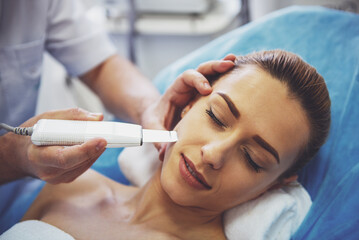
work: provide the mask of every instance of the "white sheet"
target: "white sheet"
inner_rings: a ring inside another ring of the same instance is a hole
[[[5,232],[0,236],[0,240],[50,240],[48,239],[55,240],[76,240],[72,236],[63,231],[58,228],[44,222],[36,220],[29,220],[27,221],[19,222],[13,226]]]

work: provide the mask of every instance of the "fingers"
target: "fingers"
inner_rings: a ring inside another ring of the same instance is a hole
[[[82,144],[64,148],[57,152],[57,163],[59,168],[68,169],[74,167],[83,163],[91,159],[95,158],[97,159],[104,151],[107,144],[106,140],[102,138],[95,138],[97,139],[92,139]]]
[[[234,62],[230,60],[222,60],[218,61],[211,61],[204,63],[200,64],[198,68],[197,67],[197,71],[204,75],[210,76],[213,75],[226,72],[234,67]]]
[[[107,143],[105,139],[99,138],[88,140],[85,144],[68,147],[58,147],[54,146],[46,147],[38,147],[34,146],[32,151],[29,155],[29,159],[32,165],[31,169],[34,169],[34,173],[32,174],[50,183],[59,183],[72,181],[88,169],[105,150]]]
[[[212,88],[207,78],[213,75],[226,72],[233,68],[236,57],[234,54],[229,54],[222,59],[224,60],[206,62],[200,65],[197,70],[188,70],[181,74],[167,90],[158,102],[148,110],[145,111],[142,116],[142,122],[149,126],[154,126],[159,129],[170,129],[178,122],[181,110],[198,94],[207,95],[212,92]],[[155,144],[156,149],[160,149],[160,144]],[[156,120],[160,125],[162,126],[156,125]],[[152,116],[156,115],[156,117]]]
[[[227,54],[222,60],[218,60],[210,61],[200,64],[198,68],[197,67],[197,71],[204,75],[210,76],[213,75],[226,72],[233,68],[235,64],[234,63],[236,56],[233,54]]]
[[[165,93],[164,96],[174,102],[179,106],[183,106],[188,103],[188,101],[196,94],[197,90],[200,94],[205,95],[209,94],[213,90],[209,84],[208,80],[200,73],[195,70],[187,70],[182,73]]]
[[[153,143],[153,144],[157,150],[158,151],[162,150],[161,149],[161,145],[162,147],[161,143]]]
[[[59,110],[51,111],[43,113],[30,119],[22,124],[20,125],[23,127],[33,126],[39,119],[52,119],[73,120],[94,121],[102,121],[104,117],[102,113],[92,113],[87,111],[80,108],[70,108],[72,109]]]
[[[68,181],[76,177],[92,165],[95,160],[103,153],[107,144],[105,139],[98,138],[90,140],[81,145],[66,147],[55,146],[39,147],[32,144],[29,138],[22,138],[27,139],[26,144],[22,144],[21,150],[17,151],[18,167],[23,174],[37,177],[46,181],[59,183],[64,181]],[[25,127],[32,126],[40,119],[63,119],[74,120],[95,121],[99,121],[103,120],[103,114],[99,113],[92,113],[79,108],[71,108],[73,109],[59,110],[46,112],[30,119],[21,125]],[[64,179],[60,176],[66,173],[68,173]]]
[[[51,146],[47,147],[42,146],[36,147],[38,152],[37,157],[39,165],[47,166],[52,167],[63,169],[68,169],[80,164],[85,161],[95,156],[100,155],[105,148],[107,144],[106,140],[101,138],[96,138],[88,141],[80,145],[76,145],[68,147]]]
[[[101,113],[92,113],[80,108],[70,108],[72,109],[59,110],[47,112],[41,115],[42,118],[59,119],[79,120],[96,121],[102,121],[103,119],[103,114]]]
[[[223,59],[224,60],[228,60],[234,62],[236,59],[236,55],[232,54],[230,54],[226,55]]]
[[[210,76],[226,72],[233,68],[235,64],[234,62],[236,58],[237,57],[233,54],[228,54],[223,60],[215,61],[210,61],[200,64],[198,68],[197,69],[197,76],[195,77],[194,78],[195,74],[194,72],[188,72],[191,74],[187,74],[186,78],[183,80],[189,79],[188,82],[193,81],[195,82],[193,83],[199,82],[201,85],[200,85],[196,86],[196,89],[203,95],[208,94],[210,93],[209,89],[210,89],[208,81],[205,76]],[[201,86],[206,86],[206,88],[201,88]]]
[[[181,93],[193,92],[193,89],[197,90],[200,94],[205,95],[209,94],[212,90],[210,85],[208,81],[202,74],[195,70],[188,70],[186,71],[180,75],[179,80],[175,82],[173,86],[176,92]]]
[[[75,167],[76,168],[71,169],[56,177],[49,179],[47,182],[52,184],[67,183],[74,181],[75,179],[81,175],[92,166],[93,163],[97,160],[99,156],[92,158],[84,162],[80,165]]]

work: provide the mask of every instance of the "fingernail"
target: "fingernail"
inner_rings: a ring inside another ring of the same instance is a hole
[[[103,114],[101,113],[94,113],[92,112],[88,114],[91,116],[101,116]]]
[[[96,151],[101,151],[106,147],[107,143],[103,141],[102,141],[96,145]]]
[[[204,82],[203,85],[205,89],[210,89],[211,87],[208,82]]]
[[[100,118],[102,115],[102,113],[89,113],[88,116],[92,118]]]
[[[221,63],[222,65],[223,67],[223,65],[226,66],[230,65],[234,65],[234,62],[230,60],[226,60]]]

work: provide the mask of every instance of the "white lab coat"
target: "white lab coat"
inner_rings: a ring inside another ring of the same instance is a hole
[[[88,71],[116,52],[115,48],[108,39],[106,34],[86,17],[85,12],[79,0],[0,0],[0,121],[8,124],[17,126],[34,115],[40,83],[42,69],[43,53],[47,51],[66,67],[68,72],[75,77]]]
[[[43,53],[47,51],[65,66],[70,75],[78,76],[88,71],[112,55],[116,53],[116,49],[110,42],[104,32],[87,19],[79,0],[0,0],[0,121],[12,125],[17,126],[34,115],[40,83],[42,69]],[[5,213],[16,199],[16,192],[20,190],[25,192],[32,189],[42,182],[26,178],[0,186],[0,204],[1,222],[11,225],[20,220]],[[6,133],[2,131],[0,135]]]

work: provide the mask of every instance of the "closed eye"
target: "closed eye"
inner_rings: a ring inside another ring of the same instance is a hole
[[[246,148],[243,149],[243,150],[245,157],[247,161],[254,170],[258,173],[264,168],[260,166],[254,161]]]
[[[221,127],[226,128],[227,126],[216,117],[211,108],[210,109],[206,109],[206,111],[207,115],[211,118],[214,123]]]

